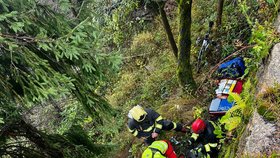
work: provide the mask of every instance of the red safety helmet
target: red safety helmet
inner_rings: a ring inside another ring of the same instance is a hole
[[[192,125],[192,130],[194,133],[199,134],[204,131],[204,130],[206,126],[205,122],[201,119],[198,119],[194,121]]]

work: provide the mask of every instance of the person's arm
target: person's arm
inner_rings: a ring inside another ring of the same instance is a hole
[[[192,133],[191,137],[188,141],[189,145],[191,145],[195,142],[197,142],[195,141],[199,138],[199,134],[193,133]]]
[[[206,155],[211,154],[213,150],[213,149],[217,148],[218,144],[219,143],[208,143],[204,145],[200,144],[196,149],[197,152],[200,152]]]
[[[151,115],[155,125],[154,131],[152,131],[159,134],[163,126],[163,120],[162,116],[155,111],[151,109],[147,109],[148,116],[149,115]]]
[[[128,124],[128,129],[130,133],[131,133],[135,136],[139,138],[140,138],[140,137],[139,133],[135,127],[135,126],[132,119],[129,119]]]

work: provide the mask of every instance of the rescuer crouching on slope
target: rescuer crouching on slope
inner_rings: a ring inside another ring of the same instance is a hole
[[[188,141],[189,145],[191,145],[196,142],[200,144],[195,148],[197,154],[200,155],[205,155],[206,158],[215,157],[217,156],[218,150],[218,144],[219,140],[214,133],[215,128],[214,127],[213,122],[205,121],[201,119],[198,119],[194,121],[191,128],[192,128],[192,132],[193,132],[190,139]]]
[[[151,109],[147,108],[145,109],[138,105],[136,106],[135,106],[129,111],[128,116],[129,117],[128,124],[128,128],[131,133],[135,136],[139,138],[145,138],[144,140],[147,145],[150,145],[155,139],[161,131],[162,130],[170,130],[174,129],[176,131],[180,131],[186,133],[186,129],[182,127],[182,125],[181,124],[172,122],[173,121],[163,119],[158,113]]]

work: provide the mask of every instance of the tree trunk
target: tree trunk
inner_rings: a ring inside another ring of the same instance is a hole
[[[221,27],[222,22],[222,18],[223,8],[224,0],[219,0],[217,8],[217,15],[216,24],[218,28]]]
[[[178,5],[179,11],[179,48],[178,65],[177,72],[179,83],[182,88],[186,93],[186,90],[190,90],[190,92],[194,92],[195,88],[196,88],[196,84],[193,78],[191,65],[190,62],[191,41],[191,12],[192,0],[180,0]]]
[[[177,48],[175,40],[171,30],[171,28],[168,21],[166,14],[166,12],[164,10],[164,3],[157,3],[158,5],[160,14],[162,19],[163,25],[169,40],[171,46],[173,51],[173,53],[176,58],[177,60],[178,58],[178,48]]]

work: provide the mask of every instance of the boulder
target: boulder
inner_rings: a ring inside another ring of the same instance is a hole
[[[273,48],[271,52],[270,56],[268,60],[268,62],[263,71],[262,75],[260,76],[259,85],[259,92],[262,93],[269,87],[273,86],[276,83],[280,83],[280,43],[277,43]]]

